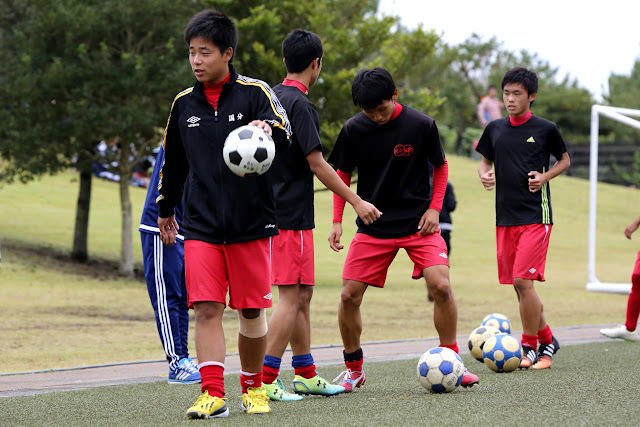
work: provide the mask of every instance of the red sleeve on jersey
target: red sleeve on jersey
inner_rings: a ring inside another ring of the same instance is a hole
[[[433,208],[440,212],[442,210],[442,206],[447,185],[448,177],[448,164],[445,158],[445,161],[443,165],[438,167],[434,167],[433,174],[433,184],[432,199],[429,208]]]
[[[337,222],[342,223],[342,221],[344,210],[346,204],[346,200],[334,193],[333,196],[333,223]],[[337,174],[349,188],[351,181],[351,173],[347,173],[337,170]]]

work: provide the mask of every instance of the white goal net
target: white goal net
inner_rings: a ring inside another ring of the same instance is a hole
[[[590,157],[590,193],[589,216],[589,241],[588,264],[588,282],[586,286],[588,291],[619,293],[629,293],[631,289],[631,284],[623,283],[608,283],[602,282],[597,278],[595,269],[596,263],[596,218],[597,196],[598,170],[598,149],[599,119],[600,115],[627,125],[640,130],[640,121],[631,117],[640,117],[640,110],[598,105],[593,105],[591,111]]]

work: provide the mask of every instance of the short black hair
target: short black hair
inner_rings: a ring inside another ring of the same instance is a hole
[[[395,84],[391,75],[386,69],[379,67],[372,69],[365,69],[360,71],[355,78],[352,85],[352,98],[354,105],[364,109],[369,109],[374,108],[386,101],[392,99],[396,88]]]
[[[214,44],[219,49],[222,55],[231,46],[234,55],[238,39],[238,34],[237,29],[233,20],[220,12],[210,9],[198,13],[191,18],[185,29],[184,37],[187,44],[189,45],[193,37],[200,37]]]
[[[523,67],[515,67],[510,70],[506,72],[502,80],[501,86],[502,90],[508,84],[514,83],[518,83],[522,84],[527,91],[529,96],[530,95],[538,92],[538,78],[536,72]]]
[[[323,46],[320,38],[316,33],[301,29],[295,29],[286,36],[282,44],[282,49],[286,68],[288,73],[299,73],[303,71],[317,58],[322,59],[323,53]]]

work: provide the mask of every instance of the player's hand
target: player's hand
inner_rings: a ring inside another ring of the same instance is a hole
[[[494,176],[494,170],[489,170],[489,171],[482,175],[481,177],[481,181],[484,187],[487,191],[490,191],[494,189],[496,182],[496,180]]]
[[[160,235],[162,242],[166,245],[170,247],[175,243],[178,232],[178,225],[175,219],[175,214],[167,218],[162,218],[158,217],[158,224],[160,231]]]
[[[340,239],[343,233],[342,224],[338,222],[334,222],[332,226],[328,239],[331,249],[337,252],[345,247],[340,244]]]
[[[633,222],[627,226],[624,232],[625,236],[630,240],[631,240],[631,236],[633,232],[635,232],[638,228],[638,222],[635,221]]]
[[[261,129],[270,136],[272,136],[272,130],[271,126],[267,123],[263,121],[259,120],[254,120],[247,124],[253,126],[255,126]]]
[[[374,205],[361,199],[353,205],[353,207],[356,213],[364,223],[365,225],[369,225],[379,218],[382,214]]]
[[[439,212],[435,209],[429,208],[421,218],[418,227],[419,232],[421,236],[430,235],[434,233],[438,230],[439,224]]]
[[[528,181],[529,191],[533,193],[539,191],[542,187],[547,181],[544,175],[537,171],[530,171],[528,174]]]

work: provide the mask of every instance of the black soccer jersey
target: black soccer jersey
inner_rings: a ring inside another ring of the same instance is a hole
[[[492,121],[486,128],[475,150],[494,163],[496,183],[496,225],[503,226],[534,224],[552,224],[552,213],[549,183],[544,184],[540,191],[533,193],[528,190],[528,173],[532,171],[545,172],[549,169],[550,153],[560,160],[567,149],[557,126],[553,123],[534,115],[524,124],[517,126],[510,125],[508,117]]]
[[[429,161],[437,167],[446,163],[435,120],[423,113],[403,105],[401,113],[394,119],[382,125],[378,125],[361,112],[347,121],[343,127],[328,160],[332,164],[341,171],[350,173],[357,168],[358,172],[357,194],[363,199],[375,205],[384,214],[370,225],[365,225],[360,218],[357,219],[358,231],[379,238],[396,238],[408,236],[417,232],[419,221],[430,205]]]
[[[278,229],[297,230],[314,229],[314,207],[313,174],[307,161],[306,156],[314,150],[322,148],[319,132],[319,121],[318,114],[313,103],[309,101],[303,92],[296,87],[280,84],[274,87],[274,91],[287,112],[292,128],[292,143],[290,147],[276,157],[271,169],[276,206]]]

